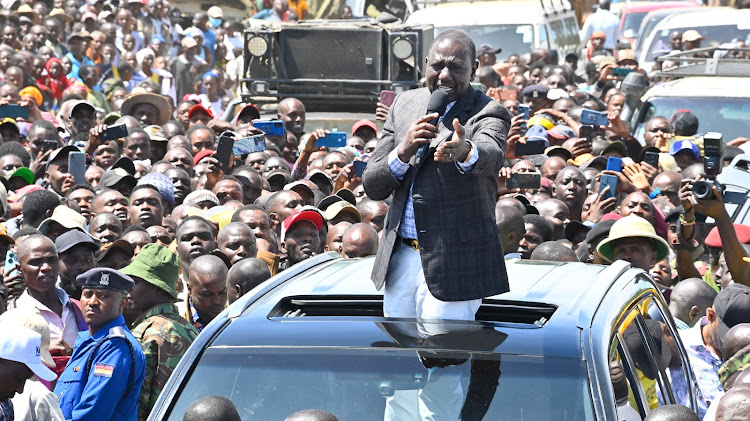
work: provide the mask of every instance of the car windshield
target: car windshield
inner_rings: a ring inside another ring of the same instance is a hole
[[[452,359],[437,359],[428,351],[394,349],[213,347],[205,352],[170,411],[168,420],[179,421],[191,402],[208,395],[218,395],[230,399],[236,406],[243,420],[280,420],[295,412],[305,409],[321,409],[332,413],[342,420],[383,420],[387,399],[391,398],[388,408],[395,409],[400,404],[408,407],[417,402],[417,392],[422,393],[442,404],[452,403],[448,408],[453,410],[463,404],[462,419],[481,419],[494,420],[533,420],[537,421],[594,420],[585,361],[576,359],[490,354],[451,354]],[[435,367],[428,371],[444,375],[429,374],[422,361],[455,363],[444,369]],[[462,386],[468,396],[461,395]]]
[[[623,24],[622,32],[623,36],[628,38],[632,38],[636,37],[641,24],[644,18],[648,12],[638,12],[634,13],[628,13],[625,17]]]
[[[656,116],[662,116],[669,119],[677,110],[688,109],[697,116],[699,123],[699,133],[710,131],[722,132],[725,142],[730,141],[738,137],[745,137],[750,131],[750,98],[713,98],[691,97],[674,97],[664,98],[656,97],[650,99],[646,105],[645,112],[636,131],[636,137],[641,140],[645,131],[645,122]]]
[[[741,29],[735,24],[729,25],[721,25],[701,27],[692,27],[665,29],[654,32],[654,35],[646,51],[648,52],[647,61],[654,61],[655,57],[663,55],[672,51],[669,41],[669,37],[671,33],[676,32],[684,33],[685,31],[693,29],[698,31],[705,40],[701,45],[706,48],[713,43],[727,43],[736,40],[745,40],[750,34],[750,29]]]
[[[521,54],[531,51],[534,41],[534,31],[532,25],[510,25],[474,25],[442,27],[435,27],[435,35],[448,29],[459,29],[468,33],[471,37],[477,47],[483,44],[502,47],[502,51],[497,54],[497,62],[505,61],[512,53]]]

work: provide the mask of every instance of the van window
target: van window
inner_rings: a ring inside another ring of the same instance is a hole
[[[476,46],[487,44],[497,47],[502,47],[501,53],[497,54],[497,62],[505,61],[512,53],[523,54],[529,52],[534,46],[534,41],[533,26],[529,24],[518,25],[516,24],[510,24],[506,25],[481,25],[447,26],[435,27],[435,36],[448,29],[459,29],[465,31],[472,39]]]
[[[546,25],[543,24],[539,26],[539,42],[537,47],[540,48],[546,49],[550,49]]]

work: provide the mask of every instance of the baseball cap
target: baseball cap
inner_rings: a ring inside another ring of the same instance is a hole
[[[208,9],[207,13],[209,17],[214,18],[223,18],[224,14],[222,9],[218,6],[213,6]]]
[[[558,156],[566,161],[573,158],[572,153],[568,150],[560,146],[552,146],[545,149],[545,156],[550,157]]]
[[[597,70],[601,71],[606,67],[611,65],[615,65],[617,64],[615,58],[610,56],[603,56],[597,63]]]
[[[628,156],[627,146],[623,142],[618,140],[619,141],[614,141],[610,143],[602,150],[601,154],[602,156],[610,152],[614,152],[624,157]]]
[[[29,168],[25,167],[19,167],[12,173],[8,179],[15,177],[19,177],[26,181],[28,185],[34,183],[34,174]]]
[[[501,52],[502,52],[502,48],[495,48],[489,44],[482,44],[477,51],[477,55],[488,54],[497,54]]]
[[[548,135],[556,139],[561,140],[567,140],[571,138],[576,137],[576,135],[572,128],[566,125],[556,125],[547,131]]]
[[[167,292],[173,299],[177,299],[176,282],[179,275],[179,260],[176,254],[160,244],[150,243],[143,246],[140,252],[129,265],[120,270],[123,274],[139,278]]]
[[[42,347],[42,335],[28,327],[15,325],[13,323],[3,320],[2,327],[0,330],[0,359],[15,361],[26,365],[36,376],[45,381],[53,381],[57,379],[57,375],[43,363],[43,350],[44,352],[44,359],[49,353],[49,342],[46,347]]]
[[[301,181],[297,181],[287,184],[283,188],[283,190],[291,190],[299,193],[300,189],[310,196],[314,196],[313,190],[305,182]]]
[[[41,335],[41,348],[40,356],[43,364],[50,368],[55,368],[56,364],[49,350],[50,342],[50,331],[48,322],[41,315],[37,309],[19,308],[13,308],[0,315],[0,321],[6,322],[13,325],[25,327]]]
[[[205,107],[201,104],[197,104],[192,107],[191,108],[188,113],[188,118],[191,119],[196,112],[198,112],[202,111],[206,113],[211,117],[209,118],[214,118],[214,115],[210,108]]]
[[[55,222],[70,230],[75,229],[79,230],[87,235],[90,235],[86,231],[87,220],[84,216],[64,205],[58,205],[53,211],[52,216],[42,221],[37,229],[43,234],[46,235],[52,222]]]
[[[555,101],[559,99],[566,99],[570,98],[570,96],[565,90],[558,88],[554,88],[549,90],[547,94],[547,98],[550,100]]]
[[[533,116],[528,120],[527,125],[529,127],[536,125],[541,125],[544,129],[548,130],[553,128],[554,124],[552,120],[552,117],[548,118],[546,114],[537,115]]]
[[[128,257],[128,260],[132,259],[135,253],[132,245],[126,240],[118,239],[113,242],[104,244],[101,247],[96,257],[97,262],[101,261],[105,256],[113,250],[117,249],[125,252]]]
[[[546,142],[548,141],[547,132],[543,126],[539,125],[531,125],[527,131],[526,136],[528,140],[542,140]]]
[[[197,41],[192,37],[189,36],[185,36],[181,41],[181,46],[185,49],[194,48],[192,47],[197,47],[198,45]]]
[[[346,201],[344,200],[332,204],[326,208],[325,212],[325,216],[328,221],[332,220],[336,217],[343,212],[347,212],[355,216],[358,221],[361,221],[361,216],[358,210],[353,205]]]
[[[98,17],[95,13],[91,12],[87,12],[83,14],[81,18],[81,22],[85,22],[88,19],[92,19],[96,21],[98,18]]]
[[[377,134],[377,127],[375,123],[370,120],[366,119],[362,119],[358,121],[352,126],[352,135],[354,135],[360,128],[364,127],[368,127],[375,131]]]
[[[7,240],[12,244],[15,244],[15,240],[9,235],[7,229],[4,225],[0,224],[0,237],[1,237]]]
[[[571,221],[565,226],[564,233],[565,238],[572,242],[577,234],[584,231],[587,235],[591,230],[591,228],[578,221]]]
[[[78,245],[84,245],[91,249],[94,253],[100,249],[99,244],[88,234],[75,229],[71,230],[66,232],[57,237],[55,241],[55,246],[58,252],[59,253],[63,253]]]
[[[695,144],[688,140],[676,140],[671,146],[669,152],[670,155],[673,156],[683,150],[687,150],[691,152],[696,161],[699,159],[700,153],[698,148]]]
[[[601,237],[606,238],[609,234],[609,232],[612,226],[616,221],[611,219],[605,221],[601,221],[594,226],[586,235],[586,241],[590,244]]]
[[[286,233],[297,223],[301,221],[306,220],[312,222],[315,226],[319,232],[322,227],[323,222],[323,218],[318,212],[310,210],[303,210],[291,215],[285,219],[282,223],[281,236],[281,241],[284,242]]]
[[[128,173],[125,169],[121,168],[114,168],[116,169],[109,170],[105,172],[100,180],[100,185],[104,187],[112,187],[123,181],[129,182],[134,188],[137,183],[137,179],[132,175]]]
[[[617,54],[617,64],[621,64],[625,61],[631,60],[629,61],[637,62],[637,60],[635,52],[631,49],[622,49],[624,50],[620,50]]]
[[[161,126],[155,125],[151,125],[144,128],[144,129],[149,135],[151,141],[155,141],[166,142],[168,141],[163,130]]]
[[[682,38],[682,42],[693,42],[699,40],[703,40],[704,38],[698,31],[694,30],[688,30],[683,33]]]
[[[68,154],[75,151],[80,151],[80,149],[74,146],[69,145],[55,150],[51,153],[47,162],[47,169],[51,163],[55,161],[59,158],[67,158]]]
[[[713,307],[719,319],[719,333],[722,341],[729,329],[738,324],[750,322],[750,288],[741,284],[734,283],[723,289],[715,298]]]
[[[91,110],[92,112],[96,112],[94,105],[87,101],[83,100],[74,100],[72,105],[68,114],[68,118],[71,118],[75,111],[80,109],[87,108]]]

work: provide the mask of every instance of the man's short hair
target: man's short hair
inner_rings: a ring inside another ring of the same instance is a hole
[[[644,420],[645,421],[700,421],[701,419],[693,410],[684,406],[677,404],[673,404],[669,405],[666,405],[655,408]]]
[[[76,184],[69,189],[65,197],[67,198],[74,192],[78,190],[84,189],[96,194],[95,190],[94,189],[91,185],[87,184]]]
[[[535,248],[530,257],[531,260],[553,261],[562,262],[577,262],[578,258],[573,250],[558,242],[554,241],[546,241]]]
[[[181,222],[177,228],[176,232],[179,232],[180,230],[187,222],[196,220],[201,222],[210,227],[210,230],[215,239],[216,235],[216,234],[214,226],[206,219],[200,216],[194,215],[192,215],[187,217]]]
[[[268,212],[263,206],[254,204],[248,204],[236,210],[234,214],[232,215],[231,222],[241,222],[240,217],[241,213],[248,211],[262,211],[268,218]]]
[[[473,40],[466,32],[456,29],[449,29],[442,32],[433,40],[433,46],[437,45],[444,40],[451,40],[452,42],[465,44],[468,48],[472,64],[476,61],[476,49],[475,44]]]
[[[0,157],[7,155],[14,155],[18,157],[21,161],[24,167],[29,167],[31,160],[31,156],[21,143],[13,141],[8,141],[0,145]]]
[[[137,231],[138,232],[144,232],[148,234],[148,232],[143,226],[135,224],[134,224],[132,225],[131,225],[122,232],[121,237],[123,237],[128,233]]]
[[[215,142],[216,138],[216,137],[212,129],[208,126],[204,124],[200,123],[199,123],[192,126],[186,131],[185,136],[188,140],[189,142],[191,136],[195,131],[202,130],[206,130],[210,133],[212,141]]]
[[[549,222],[544,217],[534,214],[524,215],[524,223],[533,225],[537,228],[542,236],[543,242],[552,241],[553,232],[552,228]]]
[[[234,404],[227,398],[220,396],[206,396],[191,403],[185,412],[183,417],[183,421],[241,421],[240,416]]]
[[[61,203],[57,194],[48,190],[37,190],[28,194],[25,199],[22,206],[22,212],[24,220],[28,223],[31,222],[41,222],[48,211],[51,211]]]

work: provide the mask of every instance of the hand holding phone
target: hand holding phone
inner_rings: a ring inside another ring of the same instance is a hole
[[[316,139],[316,147],[338,148],[346,147],[347,134],[344,132],[330,132],[323,137]]]
[[[541,173],[537,172],[526,172],[522,173],[514,173],[504,181],[507,189],[519,189],[536,190],[541,188]]]
[[[68,173],[73,176],[76,184],[79,185],[85,184],[85,178],[84,176],[86,168],[86,153],[79,151],[73,151],[68,154]]]
[[[354,169],[357,176],[358,177],[362,177],[365,169],[367,165],[367,161],[354,161],[353,164]]]
[[[615,193],[616,193],[618,177],[613,175],[607,174],[601,174],[600,179],[599,192],[603,191],[605,187],[609,187],[609,190],[603,194],[602,198],[605,199],[612,197],[614,197]]]
[[[230,168],[231,168],[233,152],[234,138],[226,134],[222,134],[219,139],[217,147],[216,158],[222,170],[226,173],[228,173]]]
[[[622,172],[623,163],[621,158],[612,156],[611,155],[608,159],[606,169],[607,170],[618,172]]]
[[[380,93],[379,102],[388,107],[390,107],[394,101],[395,99],[396,93],[393,91],[386,90],[382,90]]]
[[[129,133],[126,124],[121,124],[114,126],[108,126],[106,130],[101,133],[100,139],[103,141],[108,141],[115,140],[126,137],[130,134]]]
[[[609,120],[606,113],[592,110],[588,109],[584,109],[581,114],[580,122],[585,125],[600,126],[605,126],[605,127],[609,125]]]

